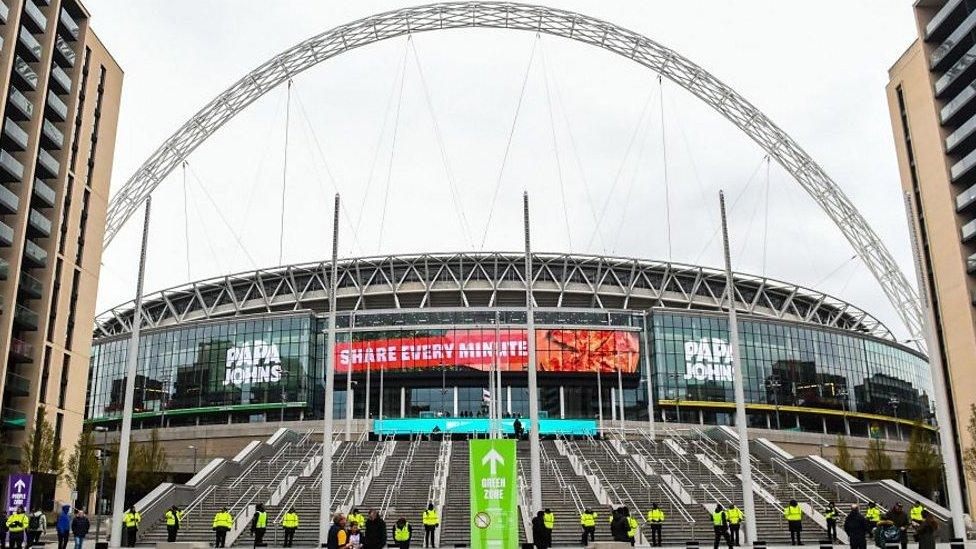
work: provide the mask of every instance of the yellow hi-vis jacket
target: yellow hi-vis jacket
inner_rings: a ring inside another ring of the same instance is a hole
[[[438,514],[436,510],[425,510],[422,515],[422,521],[423,525],[428,526],[435,526],[439,524],[439,519]]]
[[[547,529],[552,530],[554,526],[554,522],[555,518],[553,513],[549,512],[550,513],[544,513],[543,519],[544,525]]]
[[[865,511],[865,518],[870,522],[876,522],[880,521],[881,516],[881,512],[879,508],[875,507],[871,508],[867,508]]]
[[[406,541],[410,540],[411,535],[409,523],[407,521],[402,528],[395,526],[394,529],[394,540],[399,542],[400,541]]]
[[[297,514],[292,512],[288,512],[283,515],[281,523],[282,527],[287,528],[297,528],[299,525],[299,518]]]
[[[580,522],[582,526],[587,527],[594,527],[596,523],[596,513],[589,513],[583,512],[580,516]]]
[[[123,517],[123,523],[126,528],[133,528],[137,527],[141,521],[141,517],[140,513],[136,512],[134,513],[130,512],[126,512]]]
[[[913,521],[923,521],[922,513],[925,508],[921,505],[916,505],[918,506],[913,506],[910,510],[910,519]]]
[[[724,527],[727,518],[726,514],[723,510],[722,512],[713,512],[712,514],[713,526],[718,527]]]
[[[665,515],[663,510],[659,509],[653,509],[647,512],[648,521],[654,524],[660,524],[664,523],[665,519]]]
[[[632,517],[628,517],[628,522],[629,528],[626,535],[630,538],[635,538],[637,533],[638,525],[638,521]]]
[[[740,524],[744,518],[744,514],[743,511],[735,507],[726,510],[726,517],[729,524],[734,526]]]
[[[362,530],[365,525],[365,516],[360,513],[351,513],[346,517],[350,525],[355,524]]]
[[[165,514],[166,524],[168,526],[174,526],[178,524],[182,524],[183,512],[178,510],[174,513],[172,510],[167,510]]]
[[[231,514],[227,512],[220,511],[215,514],[212,524],[212,528],[223,528],[232,529],[234,520]]]
[[[9,532],[14,533],[19,533],[24,531],[28,525],[29,519],[25,513],[17,513],[15,512],[8,517],[6,523]]]
[[[787,506],[784,510],[783,515],[786,520],[790,522],[798,521],[802,521],[803,514],[802,509],[798,506]]]
[[[255,516],[256,516],[256,521],[255,519],[254,527],[258,529],[267,528],[267,512],[263,511],[258,511]]]

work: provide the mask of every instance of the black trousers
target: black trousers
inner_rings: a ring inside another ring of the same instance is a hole
[[[857,539],[851,538],[849,541],[850,549],[867,549],[867,542],[864,537],[860,537]]]
[[[135,547],[138,529],[137,527],[125,527],[125,547]]]
[[[662,524],[651,524],[650,528],[651,534],[651,542],[652,546],[662,546]]]
[[[405,540],[407,541],[399,541],[395,542],[398,548],[401,549],[409,549],[410,545],[410,540]]]
[[[581,545],[586,546],[588,541],[594,541],[595,537],[595,526],[582,526]]]
[[[734,525],[730,525],[730,536],[732,540],[733,545],[738,546],[741,544],[740,539],[740,534],[741,524],[736,524]]]
[[[788,521],[788,526],[790,534],[791,540],[791,545],[802,545],[802,521]]]
[[[725,526],[714,526],[714,541],[713,548],[718,549],[720,541],[723,538],[730,549],[733,547],[731,539],[728,530]]]
[[[176,541],[179,528],[177,525],[167,525],[167,541],[171,543]]]
[[[292,547],[294,536],[297,529],[296,527],[284,527],[284,536],[283,547]]]
[[[435,547],[435,535],[436,525],[424,525],[425,534],[424,539],[424,547]]]
[[[826,520],[827,532],[827,539],[832,541],[837,539],[837,529],[835,520]]]
[[[215,539],[214,548],[221,548],[225,547],[226,536],[228,529],[225,527],[219,527],[214,529],[215,533]]]
[[[9,532],[9,547],[12,549],[22,549],[23,545],[24,537],[24,532]]]
[[[266,530],[266,528],[255,528],[253,532],[254,536],[254,547],[264,546],[263,540]]]
[[[70,538],[70,532],[57,532],[58,542],[58,549],[66,549]]]

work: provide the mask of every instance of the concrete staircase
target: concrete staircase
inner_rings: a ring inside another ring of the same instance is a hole
[[[382,473],[371,483],[360,506],[361,510],[377,508],[390,526],[399,516],[404,516],[414,528],[414,544],[419,540],[422,544],[422,514],[428,503],[429,490],[433,480],[440,449],[440,442],[416,439],[412,441],[400,441],[392,454],[387,460]]]

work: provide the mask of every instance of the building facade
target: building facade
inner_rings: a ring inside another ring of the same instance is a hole
[[[488,253],[383,257],[347,260],[340,267],[337,327],[335,416],[359,418],[487,418],[487,402],[499,397],[504,415],[527,417],[528,336],[536,341],[541,415],[548,418],[593,420],[608,428],[620,421],[646,421],[652,408],[657,421],[730,425],[733,419],[732,362],[726,314],[723,310],[724,273],[699,267],[628,259],[569,255],[534,255],[535,334],[526,334],[521,256]],[[138,429],[256,422],[312,420],[322,418],[328,266],[318,263],[247,273],[192,284],[146,296],[136,389],[134,427]],[[931,430],[932,390],[926,358],[896,341],[881,323],[855,307],[813,291],[769,279],[738,275],[735,281],[749,426],[826,434],[905,439],[918,421]],[[125,382],[125,364],[132,318],[131,303],[100,315],[91,363],[86,416],[90,423],[118,429]],[[493,389],[488,379],[490,368],[501,370],[501,390]]]
[[[966,430],[976,399],[976,223],[976,46],[976,3],[968,0],[918,0],[914,9],[919,37],[902,55],[889,71],[887,94],[902,186],[911,223],[920,274],[920,284],[930,303],[929,319],[936,346],[928,351],[941,359],[949,387],[952,425],[958,440],[957,452],[974,445]],[[971,477],[966,485],[970,510],[976,505],[976,485]]]
[[[75,0],[0,0],[0,86],[4,94],[0,139],[0,352],[4,358],[0,428],[4,459],[12,470],[22,469],[29,456],[22,455],[22,447],[41,413],[54,430],[55,443],[61,446],[66,460],[79,436],[83,421],[85,383],[91,350],[90,320],[94,312],[123,72],[89,27],[89,12]],[[68,500],[68,488],[60,485],[56,498]]]

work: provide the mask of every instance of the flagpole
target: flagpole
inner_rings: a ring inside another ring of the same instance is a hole
[[[326,547],[331,515],[333,443],[332,441],[333,427],[334,377],[335,363],[337,288],[337,280],[338,270],[337,266],[339,225],[340,197],[337,192],[334,202],[334,218],[331,267],[329,293],[329,319],[326,351],[326,365],[324,391],[324,412],[322,446],[323,455],[320,498],[319,547]]]
[[[542,510],[541,464],[540,459],[539,412],[534,314],[534,307],[532,290],[533,284],[533,272],[530,239],[529,195],[525,191],[523,198],[525,249],[526,316],[526,327],[528,350],[528,362],[527,366],[528,380],[530,427],[529,437],[530,445],[530,479],[532,512]]]

